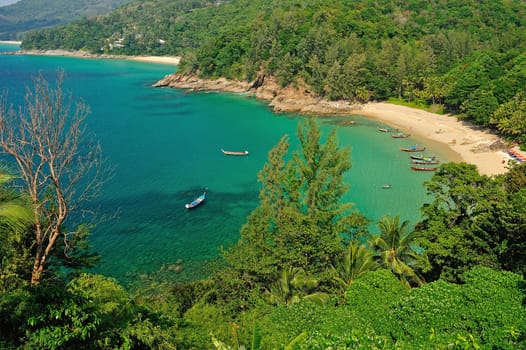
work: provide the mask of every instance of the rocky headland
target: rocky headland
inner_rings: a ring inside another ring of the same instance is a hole
[[[155,87],[168,87],[185,89],[189,91],[216,91],[221,92],[244,93],[252,95],[259,99],[267,101],[274,112],[292,113],[320,115],[346,115],[354,113],[360,110],[361,105],[349,103],[348,101],[329,101],[316,96],[306,88],[302,87],[289,87],[281,88],[273,77],[260,76],[255,80],[251,82],[232,80],[228,80],[224,78],[212,79],[202,79],[195,75],[188,75],[179,73],[175,73],[165,77],[152,85]]]

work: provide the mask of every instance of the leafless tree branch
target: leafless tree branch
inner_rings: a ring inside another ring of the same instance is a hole
[[[109,179],[111,170],[103,158],[100,145],[87,133],[85,121],[90,112],[89,107],[82,100],[74,99],[72,95],[63,89],[64,73],[59,71],[55,86],[51,86],[41,74],[33,79],[33,85],[26,89],[25,102],[17,111],[7,104],[5,100],[0,98],[0,146],[3,152],[13,157],[16,162],[26,189],[31,199],[36,218],[35,231],[35,256],[31,284],[37,284],[41,279],[46,261],[53,249],[57,240],[62,235],[67,242],[67,234],[63,232],[65,222],[71,212],[79,210],[81,204],[99,195],[105,182]]]

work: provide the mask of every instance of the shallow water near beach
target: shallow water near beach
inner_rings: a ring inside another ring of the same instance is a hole
[[[153,82],[174,71],[174,66],[119,60],[105,60],[34,56],[0,56],[0,90],[7,89],[10,103],[19,104],[31,77],[40,72],[52,79],[60,68],[66,72],[66,87],[92,107],[88,120],[89,128],[101,142],[104,152],[115,168],[115,175],[106,186],[104,193],[93,205],[108,214],[118,213],[118,218],[102,223],[93,230],[92,241],[94,248],[102,255],[102,262],[94,271],[116,278],[123,283],[130,284],[153,278],[172,281],[186,281],[206,276],[209,263],[218,256],[218,248],[235,242],[239,236],[239,230],[249,213],[258,205],[258,190],[257,173],[263,167],[270,149],[286,134],[290,136],[292,150],[297,148],[296,133],[300,116],[274,114],[261,102],[242,94],[190,93],[173,89],[150,87]],[[377,130],[379,122],[355,116],[347,117],[326,117],[321,119],[325,136],[332,127],[337,127],[340,145],[351,147],[352,170],[345,176],[350,188],[345,200],[355,203],[355,207],[374,222],[386,214],[398,215],[415,223],[419,217],[419,210],[426,198],[422,183],[431,178],[432,173],[410,171],[408,155],[398,149],[422,140],[393,139]],[[184,206],[207,189],[207,198],[203,204],[188,211]],[[250,154],[244,157],[225,156],[220,148],[236,151],[248,150]],[[445,150],[435,147],[428,151],[446,160]],[[348,120],[356,121],[355,125],[341,125]],[[382,189],[383,184],[392,184],[392,189]]]

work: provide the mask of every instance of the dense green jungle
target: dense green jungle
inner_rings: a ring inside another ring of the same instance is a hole
[[[93,53],[174,55],[183,57],[181,71],[211,78],[224,77],[251,81],[269,76],[275,77],[282,86],[299,86],[328,99],[343,99],[361,102],[372,100],[400,99],[418,105],[432,106],[435,110],[455,113],[476,124],[495,129],[516,142],[526,143],[525,101],[526,71],[525,65],[526,9],[523,1],[464,1],[452,0],[435,2],[423,1],[288,1],[158,1],[134,1],[105,16],[87,19],[62,27],[28,33],[23,40],[23,49],[58,49],[85,50]]]
[[[297,130],[298,150],[290,150],[288,137],[283,137],[268,154],[268,160],[259,173],[259,203],[240,230],[239,242],[224,249],[208,279],[177,285],[158,283],[137,289],[127,289],[111,278],[86,272],[99,258],[89,245],[89,223],[74,228],[65,226],[65,219],[76,207],[79,192],[98,189],[105,175],[97,146],[75,158],[75,148],[80,145],[86,106],[68,99],[61,91],[60,76],[57,84],[49,84],[40,76],[27,91],[24,108],[9,108],[6,98],[0,99],[0,148],[19,163],[18,173],[0,172],[0,349],[341,349],[526,349],[525,275],[526,269],[526,164],[511,164],[508,173],[491,177],[479,174],[475,166],[467,163],[443,163],[424,187],[431,198],[421,209],[423,219],[413,227],[397,215],[385,215],[376,224],[379,233],[369,232],[370,220],[341,200],[350,185],[343,182],[343,174],[351,168],[349,149],[339,146],[335,130],[324,136],[315,118],[300,123]],[[458,115],[471,122],[496,130],[511,142],[526,144],[526,41],[524,1],[311,1],[241,1],[157,1],[134,1],[105,16],[84,19],[65,26],[31,32],[24,37],[23,49],[66,49],[126,55],[176,55],[184,58],[179,71],[213,79],[219,77],[252,81],[260,77],[275,76],[282,86],[302,86],[321,97],[361,102],[392,99]]]

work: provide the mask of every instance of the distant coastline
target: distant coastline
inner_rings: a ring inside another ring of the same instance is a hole
[[[20,41],[4,41],[0,40],[0,44],[9,44],[20,45],[23,43]]]
[[[93,54],[88,52],[82,51],[58,50],[21,50],[7,53],[4,54],[21,55],[55,56],[59,56],[79,58],[109,59],[115,59],[137,61],[176,66],[180,64],[181,57],[175,56],[129,56],[123,55]],[[11,43],[15,44],[20,42],[0,42],[1,43]]]

